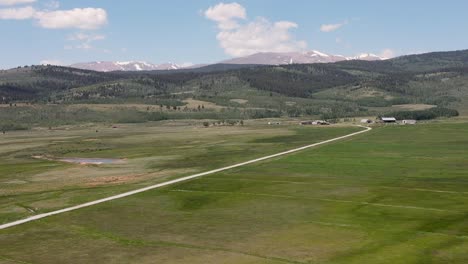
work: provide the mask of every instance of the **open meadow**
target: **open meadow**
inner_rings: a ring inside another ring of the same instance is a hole
[[[468,148],[467,123],[440,122],[410,126],[382,126],[364,134],[297,153],[203,177],[14,227],[0,231],[0,263],[136,263],[417,263],[464,263],[468,261]],[[47,198],[63,203],[41,210],[50,210],[73,202],[89,200],[97,197],[197,171],[204,170],[306,144],[359,130],[352,127],[273,127],[251,124],[244,127],[216,127],[205,129],[194,127],[126,127],[121,129],[131,133],[123,133],[113,129],[101,138],[103,150],[82,151],[89,148],[93,137],[80,129],[70,132],[71,138],[61,134],[71,152],[61,153],[59,146],[47,145],[47,135],[41,140],[29,142],[29,148],[49,150],[48,155],[77,157],[126,157],[129,161],[123,167],[145,175],[125,183],[92,184],[93,180],[83,174],[84,170],[99,179],[107,171],[112,174],[112,166],[92,166],[64,165],[57,162],[30,160],[13,144],[2,146],[2,163],[22,158],[26,169],[20,173],[26,183],[15,185],[11,183],[8,188],[22,190],[18,196],[26,202],[43,199],[41,204],[47,204]],[[14,214],[14,203],[2,188],[2,221],[23,216],[28,212]],[[63,188],[59,175],[77,180],[74,184],[81,187],[52,192],[45,191],[56,184]],[[41,186],[43,193],[27,191],[29,184]],[[190,140],[175,139],[182,130],[191,135]],[[170,135],[156,136],[159,129],[175,129]],[[6,173],[2,173],[2,181],[13,181]],[[162,165],[168,173],[157,176]],[[17,134],[16,142],[28,141]],[[13,171],[20,166],[3,167]],[[33,168],[30,163],[42,164]]]
[[[201,121],[167,121],[141,124],[63,126],[51,130],[45,129],[11,132],[1,135],[0,150],[0,224],[25,217],[89,201],[190,174],[196,173],[270,154],[359,130],[359,128],[342,127],[324,128],[299,127],[297,123],[278,126],[267,126],[265,121],[254,121],[241,125],[230,126],[224,125],[204,127]],[[93,164],[76,164],[59,161],[72,158],[115,159],[115,163],[97,165]]]

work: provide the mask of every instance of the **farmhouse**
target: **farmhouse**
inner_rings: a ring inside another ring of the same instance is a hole
[[[385,123],[396,123],[396,118],[394,117],[382,117],[381,120]]]
[[[404,124],[408,124],[413,125],[417,123],[417,122],[418,121],[409,119],[407,120],[402,120],[403,125]]]

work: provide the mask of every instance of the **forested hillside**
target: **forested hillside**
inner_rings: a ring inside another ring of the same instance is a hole
[[[54,119],[54,124],[83,121],[136,122],[174,118],[238,119],[287,116],[293,117],[310,116],[331,119],[343,117],[374,116],[390,113],[429,109],[437,107],[467,113],[468,105],[468,50],[464,51],[442,52],[406,56],[384,61],[346,61],[328,64],[303,64],[272,66],[244,65],[211,65],[197,69],[173,71],[131,72],[117,72],[105,73],[54,66],[29,66],[0,71],[0,96],[1,100],[0,117],[9,126],[23,122],[45,124]],[[74,119],[73,111],[79,108],[82,114]],[[37,108],[48,114],[39,117]],[[116,107],[96,107],[104,105]],[[55,110],[61,114],[53,114]]]

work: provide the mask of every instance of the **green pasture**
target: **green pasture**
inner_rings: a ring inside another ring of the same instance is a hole
[[[468,123],[434,123],[411,126],[383,126],[358,136],[285,156],[181,183],[0,231],[0,258],[6,263],[158,263],[434,263],[467,263],[468,257]],[[261,144],[248,150],[250,157],[269,153],[301,143],[310,142],[351,132],[355,128],[304,128],[279,135],[260,136],[244,141],[247,145]],[[219,165],[248,157],[234,154],[233,159],[216,160],[225,153],[214,145],[205,158],[193,154],[194,164],[215,159]],[[237,138],[229,149],[243,146]],[[216,142],[215,137],[210,137],[207,141]]]

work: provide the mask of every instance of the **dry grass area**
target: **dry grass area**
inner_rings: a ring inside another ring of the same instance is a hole
[[[407,110],[414,111],[430,109],[431,108],[436,107],[436,105],[420,104],[403,104],[399,105],[393,105],[392,108],[395,108],[399,110]]]
[[[241,104],[245,104],[249,101],[248,100],[244,99],[230,99],[231,102],[233,102]]]
[[[161,109],[159,105],[144,104],[74,104],[69,106],[72,109],[86,108],[97,111],[111,111],[116,109],[120,109],[124,108],[129,109],[135,109],[139,111],[161,111]],[[166,110],[164,106],[163,110]]]
[[[24,103],[15,103],[14,105],[17,107],[31,106],[31,105]],[[3,108],[10,107],[10,104],[2,104],[4,103],[0,104],[0,108]],[[12,107],[14,107],[13,104]]]
[[[189,108],[194,109],[198,108],[198,106],[202,106],[206,109],[213,109],[218,110],[226,107],[224,107],[211,102],[204,101],[198,100],[191,98],[189,98],[182,101],[187,104],[185,105]]]

